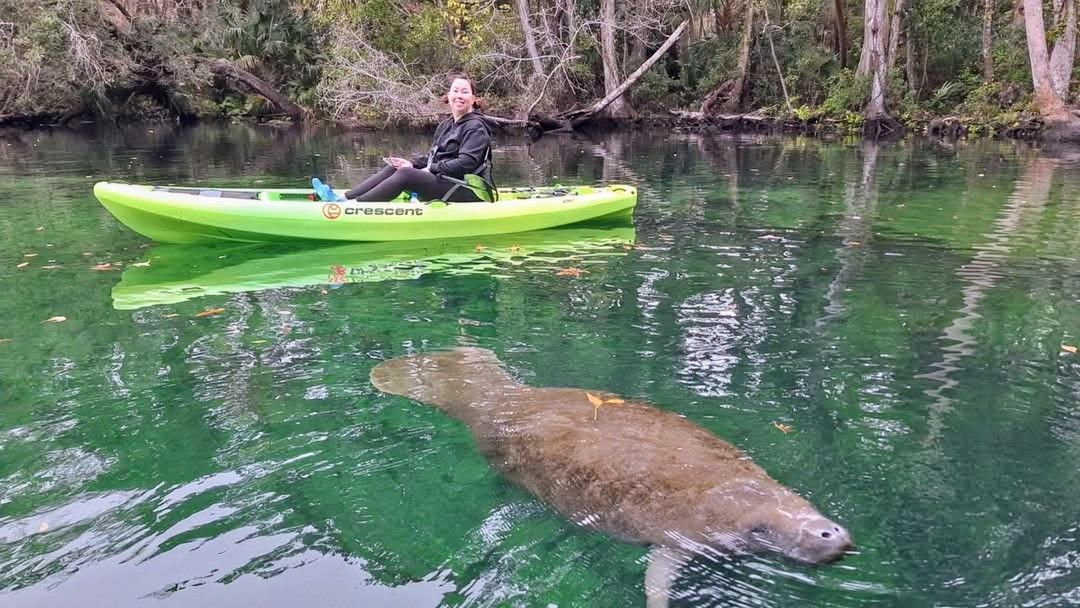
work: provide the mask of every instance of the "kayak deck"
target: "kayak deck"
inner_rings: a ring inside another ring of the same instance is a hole
[[[410,202],[403,196],[388,202],[316,201],[311,189],[282,189],[167,187],[100,182],[94,186],[94,195],[118,220],[135,231],[158,242],[183,243],[210,241],[243,241],[250,242],[288,240],[387,241],[480,236],[537,230],[632,214],[638,196],[635,187],[626,185],[499,189],[500,201],[468,203]]]

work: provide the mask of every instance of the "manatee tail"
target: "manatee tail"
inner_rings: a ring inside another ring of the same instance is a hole
[[[379,363],[370,373],[370,381],[380,391],[409,398],[438,407],[459,418],[467,417],[464,409],[481,407],[509,390],[516,390],[521,386],[503,367],[501,362],[494,353],[488,350],[474,347],[458,347],[449,350],[399,357]]]

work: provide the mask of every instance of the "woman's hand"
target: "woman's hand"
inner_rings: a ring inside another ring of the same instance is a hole
[[[398,157],[387,157],[383,159],[386,163],[398,169],[408,167],[412,167],[412,162],[406,159]]]

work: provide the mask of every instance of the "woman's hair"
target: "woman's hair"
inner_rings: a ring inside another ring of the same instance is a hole
[[[474,96],[473,109],[484,110],[486,107],[486,102],[481,98],[477,96],[477,89],[474,81],[467,73],[461,72],[452,72],[447,75],[447,88],[451,87],[454,81],[460,79],[466,80],[469,84]],[[448,94],[444,94],[440,99],[445,103],[449,104]]]

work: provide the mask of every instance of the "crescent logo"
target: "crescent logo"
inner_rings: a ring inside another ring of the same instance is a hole
[[[341,207],[337,204],[333,203],[327,203],[322,206],[322,213],[327,219],[334,220],[338,218],[341,215],[342,211]]]

